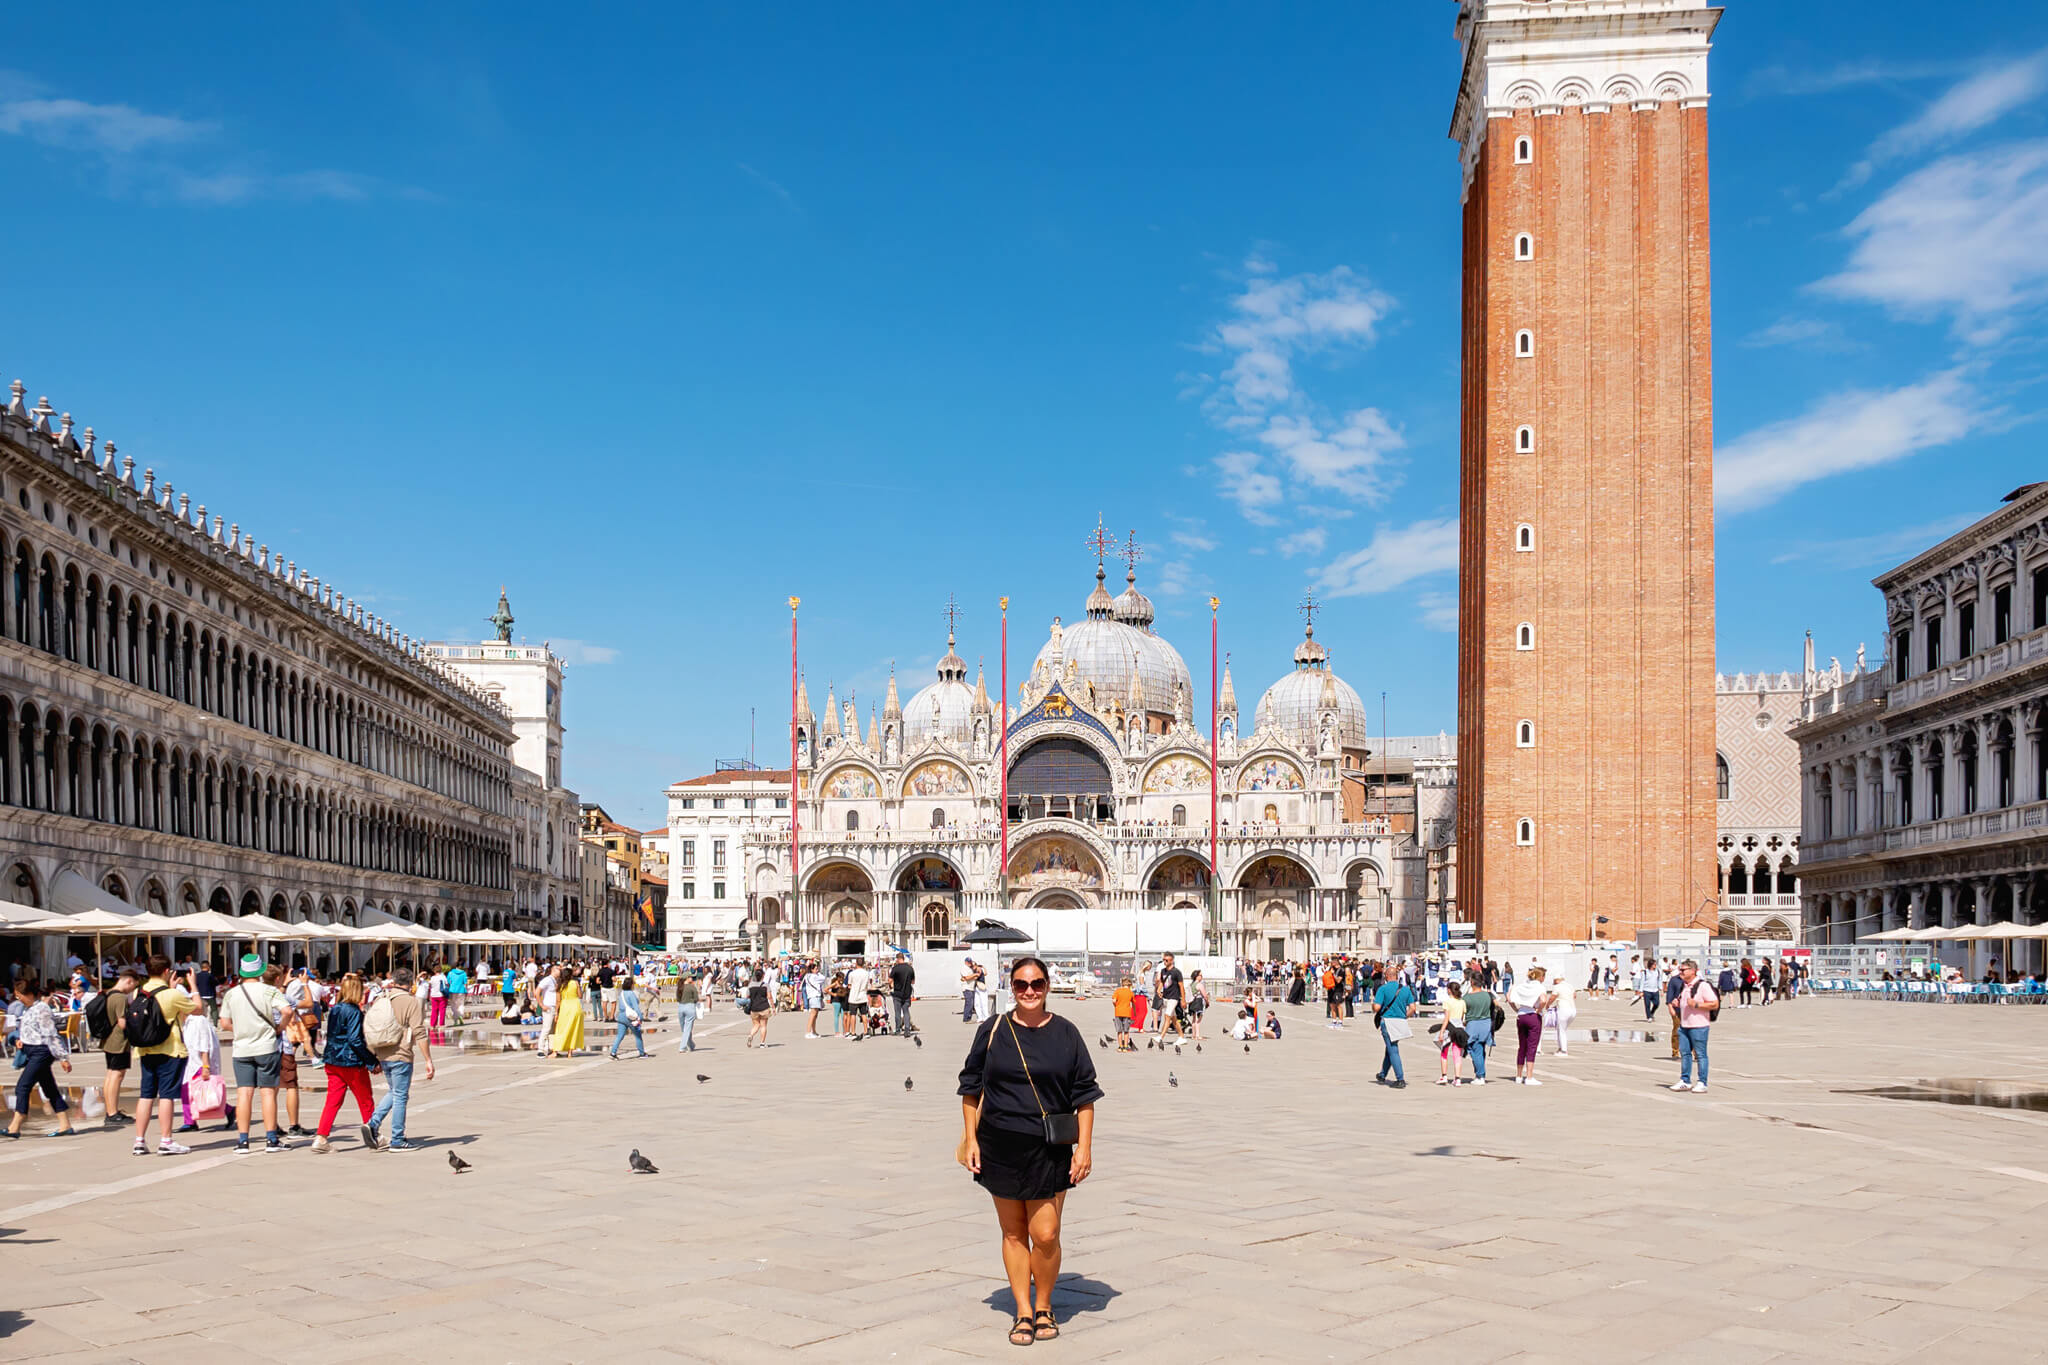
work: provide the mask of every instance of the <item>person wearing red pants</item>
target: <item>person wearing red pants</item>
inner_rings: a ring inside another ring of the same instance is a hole
[[[338,1001],[328,1013],[323,1058],[327,1084],[326,1097],[312,1149],[318,1154],[329,1151],[329,1138],[345,1093],[354,1096],[360,1112],[364,1146],[374,1149],[380,1144],[369,1122],[373,1109],[369,1073],[379,1067],[364,1038],[364,982],[360,975],[348,972],[341,980]]]

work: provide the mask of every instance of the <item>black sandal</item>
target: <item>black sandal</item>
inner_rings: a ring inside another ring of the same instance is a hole
[[[1019,1315],[1009,1333],[1009,1342],[1014,1346],[1028,1346],[1034,1344],[1036,1336],[1032,1318]],[[1019,1332],[1024,1334],[1020,1340]]]
[[[1034,1338],[1041,1341],[1057,1338],[1060,1334],[1060,1329],[1051,1310],[1039,1310],[1033,1315]]]

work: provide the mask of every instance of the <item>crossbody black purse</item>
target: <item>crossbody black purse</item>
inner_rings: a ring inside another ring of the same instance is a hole
[[[1037,1091],[1018,1037],[1015,1032],[1013,1016],[1005,1016],[1005,1022],[1009,1029],[1030,1087],[1040,1111],[1046,1141],[1051,1145],[1070,1146],[1078,1144],[1080,1133],[1079,1116],[1076,1112],[1048,1113]]]

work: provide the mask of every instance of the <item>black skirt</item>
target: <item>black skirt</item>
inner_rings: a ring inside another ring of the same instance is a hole
[[[1071,1188],[1072,1146],[1047,1143],[1041,1135],[1011,1131],[983,1125],[978,1131],[982,1170],[973,1178],[996,1198],[1030,1200],[1051,1198]]]

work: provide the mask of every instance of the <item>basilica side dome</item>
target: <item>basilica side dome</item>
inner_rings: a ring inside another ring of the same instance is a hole
[[[1337,717],[1337,742],[1344,749],[1368,748],[1369,728],[1367,711],[1357,691],[1330,670],[1327,650],[1314,639],[1312,623],[1295,653],[1296,668],[1273,683],[1259,701],[1254,716],[1254,732],[1270,729],[1295,740],[1306,738],[1308,751],[1314,751],[1320,714],[1333,710]]]
[[[966,684],[966,662],[956,653],[954,636],[949,632],[947,653],[937,664],[937,680],[915,693],[903,711],[904,732],[912,748],[934,737],[965,745],[971,739],[978,690]],[[981,694],[981,706],[987,707],[986,695]]]

